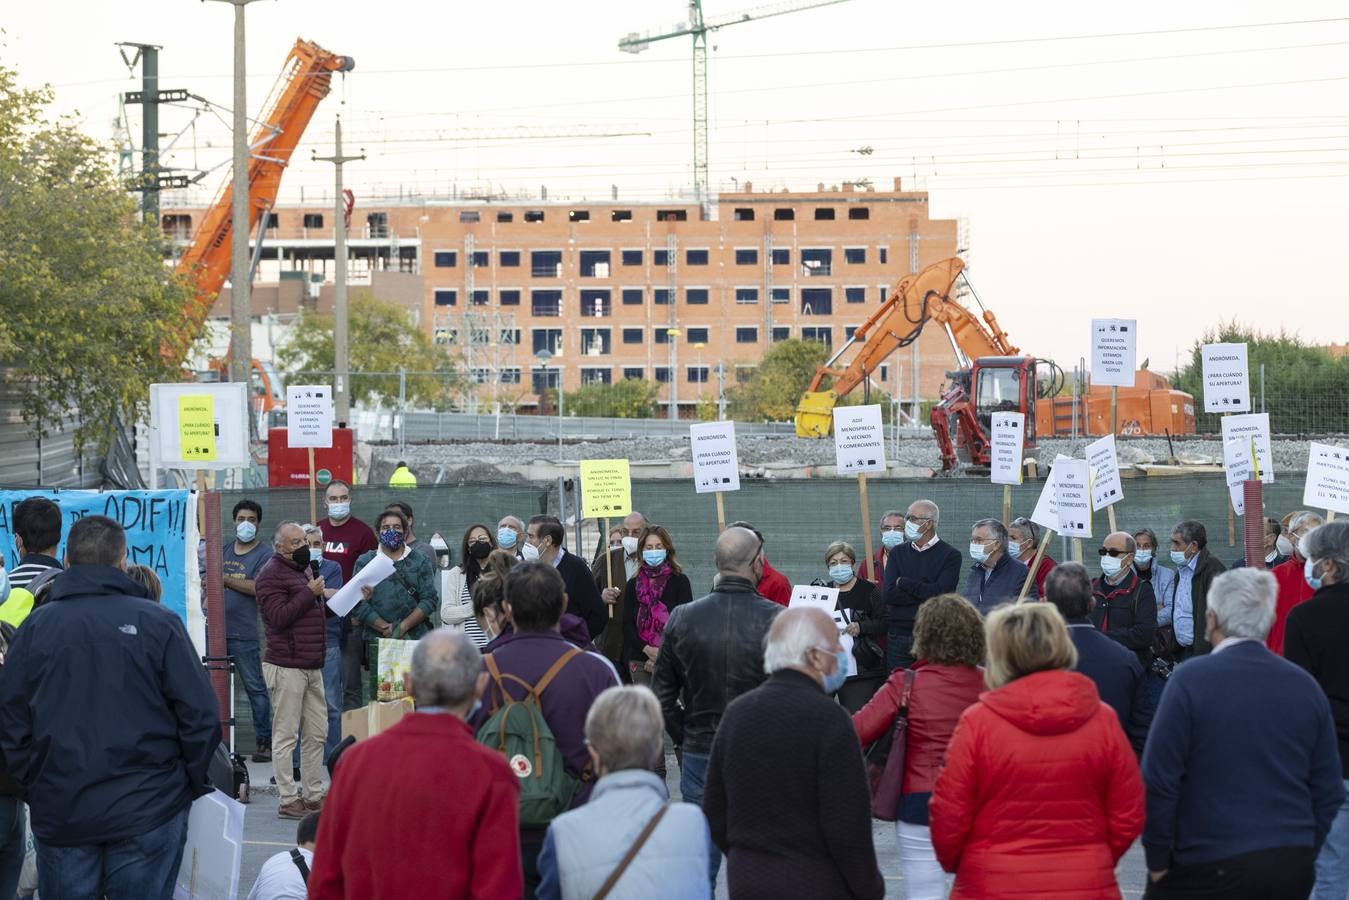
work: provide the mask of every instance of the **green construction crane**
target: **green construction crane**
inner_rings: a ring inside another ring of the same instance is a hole
[[[707,51],[707,33],[732,25],[842,3],[849,0],[799,0],[759,7],[709,20],[704,19],[701,0],[689,0],[689,20],[669,30],[639,34],[634,31],[619,41],[619,50],[638,54],[654,42],[689,35],[693,37],[693,124],[695,197],[705,212],[709,195],[708,180]]]

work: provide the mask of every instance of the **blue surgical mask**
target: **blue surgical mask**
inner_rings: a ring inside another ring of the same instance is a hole
[[[511,549],[515,547],[517,540],[517,534],[514,529],[506,527],[500,527],[497,533],[497,540],[498,546],[504,549]]]
[[[972,560],[977,563],[982,563],[987,559],[988,553],[983,543],[971,542],[969,546],[969,554]]]
[[[241,521],[236,524],[236,537],[239,542],[247,544],[253,541],[256,535],[257,529],[256,525],[250,521]]]
[[[1009,556],[1015,559],[1019,559],[1023,552],[1021,544],[1009,542],[1007,551]]]
[[[846,649],[842,649],[835,654],[836,660],[836,671],[831,675],[823,675],[823,689],[826,693],[831,695],[837,692],[844,684],[846,680],[846,672],[849,665],[849,654]]]
[[[910,519],[905,525],[904,534],[906,539],[910,541],[915,541],[920,538],[922,529]]]
[[[667,551],[662,548],[660,549],[646,549],[642,551],[642,557],[643,561],[647,566],[655,568],[662,566],[665,562],[667,557]]]
[[[829,567],[828,571],[831,579],[837,584],[845,584],[853,578],[854,570],[852,566],[847,564],[837,564]]]
[[[482,702],[480,698],[475,700],[466,717],[467,720],[471,722],[480,710],[482,707]]]
[[[1153,558],[1153,551],[1150,549],[1138,549],[1135,554],[1135,562],[1139,565],[1145,567],[1149,566],[1152,562]]]
[[[1100,567],[1103,575],[1107,578],[1113,578],[1119,574],[1122,569],[1122,563],[1120,559],[1109,556],[1100,557]]]
[[[1323,586],[1323,578],[1314,576],[1315,566],[1313,560],[1307,559],[1304,564],[1304,577],[1309,587],[1315,591],[1319,591]]]
[[[332,502],[328,504],[329,518],[335,520],[342,520],[346,518],[350,515],[351,505],[349,501],[344,501],[340,502]]]
[[[1185,566],[1188,561],[1183,551],[1172,550],[1170,553],[1170,558],[1174,565],[1181,567]]]
[[[904,532],[896,530],[883,531],[881,537],[883,546],[887,549],[893,549],[901,544],[905,541],[905,536]]]

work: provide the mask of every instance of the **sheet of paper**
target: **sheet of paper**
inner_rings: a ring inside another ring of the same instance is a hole
[[[209,394],[178,396],[178,418],[179,440],[184,460],[191,462],[210,462],[215,460],[217,455],[214,398]]]
[[[1053,470],[1054,488],[1058,504],[1059,527],[1057,531],[1063,536],[1089,538],[1092,534],[1089,467],[1086,460],[1061,459],[1056,461]]]
[[[243,848],[244,806],[218,789],[193,801],[190,808],[187,834],[179,870],[175,880],[173,897],[177,900],[198,900],[209,897],[224,900],[237,900]]]
[[[1211,413],[1247,412],[1252,408],[1250,404],[1247,347],[1246,343],[1203,344],[1201,351],[1204,411]]]
[[[991,422],[991,440],[990,449],[991,467],[990,476],[992,484],[1018,485],[1022,483],[1023,468],[1022,464],[1025,438],[1025,414],[1018,412],[993,412]]]
[[[1225,416],[1221,420],[1221,429],[1224,448],[1224,464],[1228,466],[1227,452],[1229,444],[1240,440],[1244,445],[1243,454],[1248,457],[1254,452],[1254,464],[1259,473],[1259,480],[1265,483],[1271,483],[1275,480],[1270,438],[1270,425],[1268,413],[1254,413],[1252,414]],[[1233,483],[1230,473],[1228,483]]]
[[[367,586],[374,587],[394,573],[394,562],[382,552],[376,552],[372,560],[362,569],[354,574],[351,580],[344,584],[327,602],[328,607],[337,615],[342,616],[348,615],[355,605],[363,599],[362,587]]]
[[[581,492],[584,518],[622,518],[631,514],[631,485],[628,459],[610,459],[606,460],[580,460]]]
[[[691,452],[696,493],[709,493],[739,490],[738,455],[735,439],[734,422],[727,421],[696,424],[691,426]]]
[[[1086,448],[1086,458],[1090,468],[1092,509],[1098,511],[1123,500],[1123,492],[1118,463],[1116,443],[1114,435],[1107,435],[1089,444]]]
[[[811,607],[820,609],[832,618],[834,614],[839,592],[838,588],[810,585],[794,585],[788,608],[805,607]]]
[[[858,673],[857,663],[852,651],[855,645],[855,639],[850,635],[843,633],[849,624],[849,618],[845,610],[834,610],[833,619],[838,630],[840,643],[847,653],[848,665],[845,671],[846,677],[855,677]]]
[[[1091,381],[1095,385],[1131,387],[1135,384],[1137,322],[1130,319],[1093,319],[1091,323],[1092,338],[1091,345]]]
[[[1323,509],[1349,515],[1349,449],[1326,444],[1313,442],[1309,446],[1309,457],[1303,502],[1306,507]]]
[[[1059,453],[1053,462],[1031,517],[1032,522],[1044,528],[1058,532],[1060,528],[1058,506],[1054,485],[1054,469],[1061,460],[1072,459]]]
[[[839,474],[853,475],[858,474],[884,473],[886,468],[884,454],[884,437],[881,409],[879,405],[834,408],[833,415],[833,427],[836,449],[836,467]]]
[[[287,442],[290,447],[327,449],[332,447],[333,440],[334,414],[332,389],[327,385],[287,385]]]

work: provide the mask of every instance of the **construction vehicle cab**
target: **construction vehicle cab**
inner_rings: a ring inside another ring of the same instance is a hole
[[[974,359],[970,369],[947,372],[949,383],[940,402],[933,408],[930,417],[941,455],[944,470],[955,469],[957,465],[983,467],[989,466],[993,414],[999,412],[1019,412],[1025,415],[1025,447],[1032,450],[1036,445],[1036,401],[1042,389],[1037,378],[1037,361],[1034,357],[994,356]]]

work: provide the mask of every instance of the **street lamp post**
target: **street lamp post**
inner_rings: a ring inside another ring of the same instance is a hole
[[[678,339],[681,334],[681,330],[677,328],[666,328],[666,335],[670,346],[669,387],[670,406],[668,419],[673,420],[678,420],[678,374],[677,370],[678,364],[677,349]],[[675,302],[672,296],[671,303]]]

